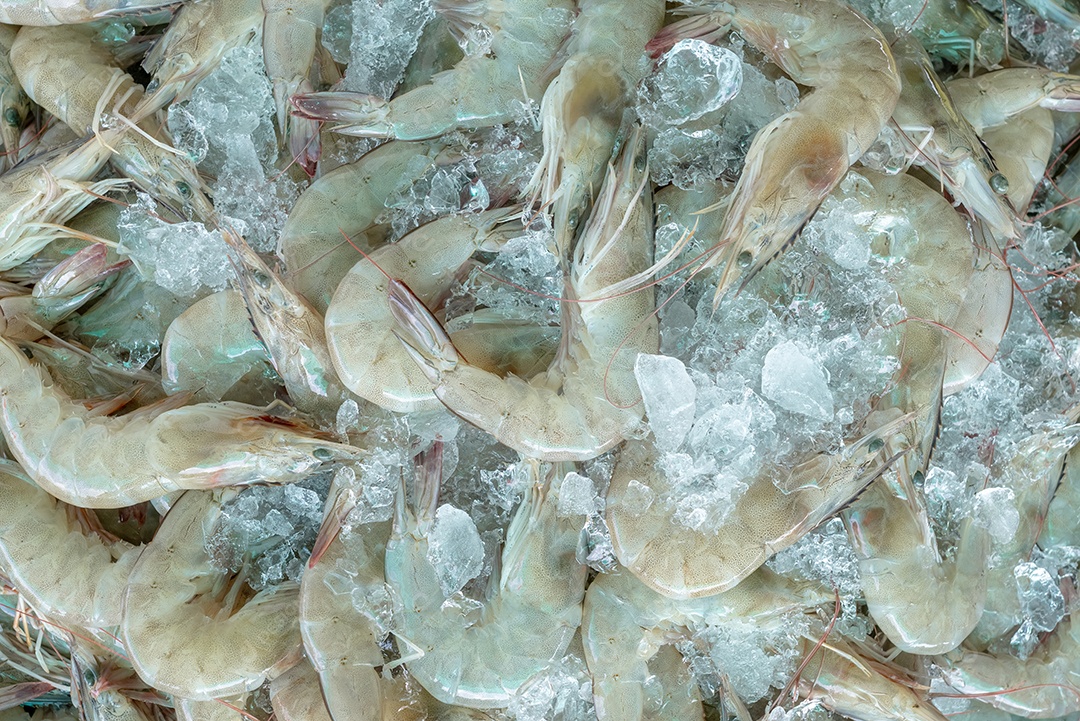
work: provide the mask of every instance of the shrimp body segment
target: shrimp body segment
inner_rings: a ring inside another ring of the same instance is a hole
[[[153,408],[120,417],[95,416],[56,387],[45,371],[30,361],[14,343],[0,337],[0,426],[11,450],[31,478],[52,495],[72,505],[94,508],[119,508],[146,501],[176,490],[260,482],[286,482],[298,479],[324,461],[336,456],[351,457],[353,449],[314,438],[266,416],[263,408],[236,403],[202,404],[171,409]]]
[[[174,4],[176,0],[81,0],[74,2],[67,0],[0,0],[0,22],[23,26],[49,26],[85,23],[117,16],[155,11]]]
[[[857,12],[834,0],[754,0],[729,4],[710,2],[686,7],[681,11],[694,16],[663,31],[653,43],[661,47],[685,31],[696,33],[730,25],[798,83],[815,89],[794,108],[765,126],[753,138],[717,243],[724,247],[710,258],[705,267],[721,266],[715,303],[734,285],[740,287],[792,243],[827,195],[840,183],[849,168],[876,139],[892,115],[900,94],[901,80],[890,48],[879,30]]]
[[[152,542],[145,547],[132,570],[124,597],[121,636],[137,674],[159,690],[187,699],[204,700],[236,695],[259,687],[279,662],[300,645],[297,606],[299,587],[291,581],[258,593],[244,603],[236,603],[243,582],[234,580],[232,589],[225,583],[227,574],[214,567],[204,545],[222,513],[222,504],[236,492],[230,490],[186,492],[170,509]]]

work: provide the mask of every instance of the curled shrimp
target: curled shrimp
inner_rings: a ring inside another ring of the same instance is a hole
[[[209,488],[223,485],[296,480],[327,459],[352,456],[352,448],[320,440],[284,421],[267,416],[264,408],[235,403],[203,404],[173,408],[157,405],[120,417],[97,416],[55,387],[48,375],[10,341],[0,338],[0,424],[12,453],[35,482],[61,500],[81,507],[126,507],[184,488]]]
[[[476,619],[468,619],[457,603],[447,603],[435,570],[428,558],[428,538],[438,497],[439,471],[418,471],[416,495],[421,506],[417,514],[405,513],[403,488],[399,494],[394,530],[386,549],[386,579],[400,596],[403,611],[395,623],[397,635],[419,650],[419,656],[407,662],[410,673],[437,699],[445,703],[480,708],[504,707],[522,684],[565,651],[581,621],[586,569],[575,558],[581,518],[556,517],[558,482],[569,468],[555,464],[541,474],[540,463],[530,460],[531,483],[509,527],[497,585]]]
[[[408,140],[431,138],[458,128],[487,127],[512,120],[516,108],[524,101],[539,100],[544,90],[543,75],[566,33],[573,3],[568,0],[502,0],[498,2],[476,2],[472,0],[445,0],[439,3],[440,12],[463,31],[476,22],[491,29],[490,51],[486,54],[469,54],[452,69],[435,75],[429,84],[414,89],[388,101],[368,95],[344,93],[315,93],[293,97],[294,112],[303,117],[338,122],[333,131],[365,137],[387,137]]]
[[[587,460],[608,450],[639,429],[643,412],[632,365],[639,352],[656,352],[658,337],[652,287],[626,292],[651,266],[653,237],[653,212],[644,151],[644,135],[638,128],[623,147],[616,169],[610,170],[588,223],[578,243],[568,285],[575,302],[564,304],[563,345],[551,368],[527,381],[512,376],[505,378],[467,363],[454,348],[448,336],[424,305],[400,283],[391,283],[390,301],[398,335],[433,385],[436,397],[457,415],[496,437],[499,441],[528,456],[550,461]]]
[[[703,267],[721,266],[715,301],[736,284],[740,288],[792,243],[826,196],[840,183],[849,168],[876,139],[895,109],[901,86],[896,64],[882,33],[857,12],[834,0],[803,0],[796,7],[785,0],[754,0],[732,4],[709,2],[685,7],[680,11],[694,16],[665,29],[653,42],[653,48],[664,48],[683,34],[705,34],[731,26],[799,83],[816,89],[793,109],[762,128],[752,141],[716,246],[720,248]]]
[[[297,613],[298,584],[287,582],[245,598],[243,579],[227,579],[227,574],[215,568],[204,545],[219,518],[223,503],[236,493],[229,490],[187,492],[179,498],[166,515],[152,542],[144,548],[131,572],[123,599],[123,619],[119,630],[133,666],[143,680],[160,690],[186,699],[207,700],[232,695],[256,689],[300,643]]]

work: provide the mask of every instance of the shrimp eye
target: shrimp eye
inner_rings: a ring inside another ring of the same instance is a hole
[[[264,289],[269,288],[271,284],[270,279],[267,275],[259,271],[255,271],[253,274],[253,279],[257,285]]]
[[[575,229],[578,225],[579,220],[580,216],[578,211],[574,210],[568,217],[568,224],[571,229]]]
[[[753,258],[753,253],[749,250],[744,250],[737,256],[736,261],[737,265],[741,268],[746,268],[751,265]]]
[[[877,438],[871,441],[868,446],[869,452],[875,453],[883,449],[885,444],[884,440]]]
[[[992,175],[989,179],[989,185],[994,192],[1000,194],[1004,194],[1008,192],[1009,188],[1009,183],[1006,177],[1002,173],[998,172]]]
[[[20,117],[18,111],[14,108],[9,107],[4,112],[4,120],[8,126],[18,127],[20,123]]]
[[[321,448],[316,448],[312,453],[313,457],[318,460],[323,461],[328,461],[333,457],[333,453],[329,449]]]
[[[644,155],[640,155],[634,159],[634,167],[636,171],[643,171],[646,166],[646,159]]]
[[[924,473],[920,469],[913,474],[913,481],[917,486],[922,485],[925,479]]]
[[[191,188],[186,182],[182,182],[177,183],[177,188],[182,197],[186,198],[190,198],[192,194]]]

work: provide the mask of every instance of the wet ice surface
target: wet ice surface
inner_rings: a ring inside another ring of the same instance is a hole
[[[436,510],[434,524],[428,536],[428,560],[436,571],[444,595],[450,596],[463,588],[466,583],[479,575],[483,567],[484,547],[475,524],[467,512],[445,503]]]
[[[720,108],[736,96],[741,89],[743,72],[741,60],[733,51],[695,39],[686,39],[678,42],[657,61],[657,69],[643,82],[639,92],[638,113],[642,120],[653,126],[678,125],[694,120]]]
[[[322,41],[337,62],[349,65],[339,90],[369,94],[382,98],[389,98],[401,80],[408,62],[416,50],[418,41],[425,26],[434,16],[431,2],[427,0],[355,0],[334,6],[326,14],[322,37]]]

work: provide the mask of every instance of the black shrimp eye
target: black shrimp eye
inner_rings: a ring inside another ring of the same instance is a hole
[[[4,120],[7,125],[14,127],[18,127],[20,124],[20,116],[17,110],[13,107],[9,107],[4,112]]]
[[[639,171],[643,171],[646,166],[646,159],[644,155],[640,155],[635,158],[634,165],[635,170]]]
[[[575,210],[571,212],[568,218],[568,224],[571,229],[573,229],[577,227],[579,220],[579,211]]]
[[[186,198],[190,198],[192,194],[191,187],[186,182],[182,182],[177,183],[177,188],[182,197]]]
[[[873,453],[875,453],[883,449],[885,444],[884,440],[877,438],[871,441],[868,446],[868,450]]]
[[[328,461],[333,457],[333,453],[329,449],[321,448],[316,448],[312,453],[313,457],[321,461]]]
[[[925,475],[924,475],[923,471],[919,470],[913,474],[913,482],[917,485],[922,485],[925,479]]]
[[[255,271],[253,274],[253,279],[257,285],[264,289],[269,288],[271,284],[270,279],[267,275],[259,271]]]
[[[1009,191],[1009,183],[1006,177],[1001,172],[995,172],[989,179],[989,183],[991,188],[995,193],[1003,195]]]
[[[753,258],[753,253],[749,250],[744,250],[737,256],[736,261],[737,265],[741,268],[746,268],[751,265]]]

